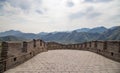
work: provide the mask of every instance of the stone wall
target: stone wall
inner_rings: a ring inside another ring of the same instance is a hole
[[[6,70],[13,67],[18,65],[31,58],[41,52],[43,52],[47,51],[47,47],[45,42],[41,40],[37,39],[39,40],[35,40],[35,39],[31,41],[17,42],[2,42],[2,48],[1,57],[2,61],[1,59],[0,64],[1,68],[0,73],[1,73]]]
[[[2,49],[1,56],[2,60],[0,62],[0,67],[1,65],[0,70],[1,72],[20,64],[36,55],[42,52],[44,52],[48,50],[66,49],[77,50],[82,50],[94,52],[98,54],[102,55],[113,60],[119,61],[120,63],[120,41],[92,41],[83,43],[73,44],[62,44],[54,42],[47,42],[47,43],[43,41],[38,39],[39,40],[35,40],[35,39],[31,41],[17,42],[2,42]]]
[[[47,49],[50,50],[63,49],[65,49],[66,46],[63,44],[58,43],[54,42],[47,42]]]
[[[52,42],[49,42],[48,46],[48,50],[64,49],[81,50],[84,50],[94,52],[98,54],[102,55],[106,57],[120,62],[120,41],[92,41],[83,43],[75,44],[65,44],[67,45],[63,44],[65,45],[58,43],[53,42],[55,43]]]

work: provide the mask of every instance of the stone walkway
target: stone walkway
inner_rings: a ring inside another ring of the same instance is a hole
[[[50,51],[41,53],[24,63],[16,67],[5,72],[6,73],[120,73],[120,63],[118,62],[113,61],[102,56],[92,52],[86,51],[70,50],[52,50]]]

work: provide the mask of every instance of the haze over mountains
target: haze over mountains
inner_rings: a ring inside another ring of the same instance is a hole
[[[0,35],[0,41],[20,41],[34,39],[39,39],[39,38],[45,41],[52,41],[62,43],[79,43],[88,41],[97,40],[120,40],[120,26],[110,27],[112,28],[106,28],[102,26],[101,27],[91,28],[93,29],[87,28],[77,29],[70,32],[64,31],[66,32],[53,32],[49,33],[43,32],[37,34],[31,33],[24,33],[20,31],[11,30],[9,31],[1,32]]]

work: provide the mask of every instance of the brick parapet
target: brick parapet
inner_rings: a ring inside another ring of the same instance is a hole
[[[104,56],[106,57],[120,62],[120,41],[93,41],[81,43],[75,44],[64,44],[53,42],[44,42],[44,41],[39,39],[37,40],[33,39],[35,40],[20,42],[2,42],[2,50],[1,55],[2,61],[0,61],[0,62],[2,65],[1,69],[0,70],[1,72],[6,70],[10,68],[20,64],[36,55],[42,52],[44,52],[48,50],[66,49],[77,50],[82,50],[91,51]]]
[[[37,39],[39,40],[37,40],[33,39],[35,40],[20,42],[2,42],[1,59],[2,58],[0,62],[0,73],[1,73],[6,70],[13,67],[18,65],[31,58],[41,52],[43,52],[47,51],[46,43],[44,41]]]

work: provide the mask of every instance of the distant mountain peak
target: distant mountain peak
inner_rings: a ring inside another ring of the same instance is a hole
[[[114,26],[110,28],[112,30],[118,28],[120,28],[120,26]]]
[[[39,39],[39,38],[45,41],[53,41],[63,43],[79,43],[88,41],[97,40],[120,40],[120,26],[116,26],[109,29],[106,28],[102,26],[99,27],[91,28],[92,29],[88,28],[83,28],[68,32],[64,31],[60,32],[61,31],[55,32],[49,32],[51,33],[42,32],[38,34],[30,33],[24,33],[20,31],[12,30],[7,31],[5,32],[1,32],[0,35],[0,40],[6,41],[7,40],[19,40],[24,39],[28,40],[33,39]],[[5,37],[6,36],[8,37]]]
[[[73,31],[82,32],[87,32],[91,29],[89,28],[82,28],[80,29],[75,30]]]
[[[102,26],[98,27],[96,27],[89,30],[90,33],[102,33],[106,31],[107,29],[108,31],[108,29]]]
[[[12,30],[4,31],[7,32],[20,32],[22,31],[14,30],[10,29]]]
[[[45,35],[49,34],[45,32],[42,32],[38,33],[38,35]]]
[[[79,32],[83,32],[96,33],[102,33],[108,29],[103,26],[99,26],[101,27],[96,27],[91,29],[89,28],[83,28],[75,30],[73,30]]]

